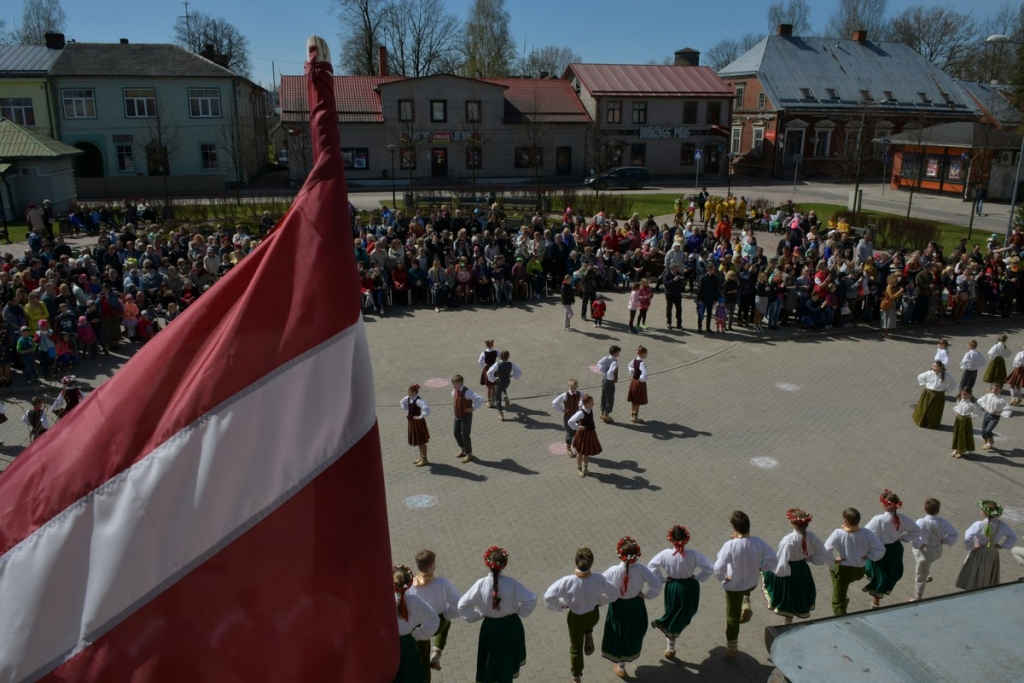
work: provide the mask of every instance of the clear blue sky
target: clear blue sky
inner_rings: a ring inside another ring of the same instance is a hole
[[[523,46],[570,45],[588,62],[641,63],[662,58],[685,46],[703,51],[727,35],[738,36],[750,31],[767,33],[767,0],[719,0],[715,2],[681,2],[677,0],[506,0],[512,19],[512,31],[521,52]],[[189,7],[214,16],[222,16],[237,26],[250,42],[254,80],[270,86],[272,61],[280,73],[301,74],[307,36],[314,32],[326,37],[333,51],[338,49],[338,20],[328,12],[329,0],[198,0]],[[62,0],[67,16],[67,36],[81,42],[114,42],[123,37],[135,42],[171,42],[173,21],[185,12],[183,3],[170,0]],[[809,0],[812,27],[820,31],[837,5],[837,0]],[[893,14],[913,4],[947,4],[965,12],[970,5],[959,2],[932,3],[927,0],[889,0],[889,11]],[[21,14],[21,0],[3,0],[0,16],[13,24]],[[472,0],[446,0],[449,11],[464,19]],[[998,2],[972,3],[978,20],[997,10]]]

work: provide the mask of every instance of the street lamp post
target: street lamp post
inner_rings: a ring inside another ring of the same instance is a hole
[[[395,144],[390,144],[386,147],[389,149],[391,160],[392,207],[397,207],[395,177],[395,159],[394,155],[395,149]]]
[[[1007,224],[1005,245],[1009,243],[1014,221],[1014,214],[1017,201],[1021,172],[1021,165],[1024,160],[1024,137],[1022,137],[1021,147],[1017,162],[1012,195]],[[1010,36],[1001,34],[995,34],[986,38],[986,43],[1024,45],[1024,41],[1014,40]]]

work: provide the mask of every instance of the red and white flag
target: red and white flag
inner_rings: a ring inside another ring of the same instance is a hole
[[[393,681],[399,657],[382,467],[369,355],[362,321],[330,64],[318,62],[307,65],[315,166],[293,206],[274,233],[57,426],[29,447],[0,478],[0,681],[284,682],[339,681],[382,683]]]

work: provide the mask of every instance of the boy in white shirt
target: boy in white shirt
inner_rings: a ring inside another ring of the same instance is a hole
[[[724,656],[729,659],[738,655],[738,639],[740,624],[748,622],[752,616],[749,598],[750,592],[760,583],[761,571],[775,568],[779,561],[774,549],[760,538],[750,536],[750,519],[743,511],[734,511],[730,519],[734,532],[731,539],[725,543],[719,552],[713,569],[726,592],[727,651]]]
[[[598,368],[602,375],[601,410],[600,419],[607,423],[613,422],[611,415],[614,407],[615,391],[618,375],[618,358],[621,351],[620,346],[612,345],[609,350],[609,354],[598,362]]]
[[[977,404],[984,412],[981,434],[983,440],[982,449],[989,450],[994,449],[994,430],[1001,417],[1010,417],[1012,412],[1007,401],[1001,397],[1002,383],[993,383],[990,388],[990,393],[984,395],[977,400]]]
[[[834,568],[830,570],[833,586],[832,603],[834,614],[838,616],[846,614],[849,603],[848,590],[851,583],[864,578],[866,561],[870,559],[874,561],[880,560],[885,555],[885,547],[875,534],[869,530],[860,528],[861,515],[856,508],[846,508],[843,512],[843,526],[834,531],[825,542],[825,548],[836,563]]]
[[[512,379],[520,380],[522,376],[521,369],[514,363],[509,360],[511,353],[507,350],[501,350],[499,357],[499,361],[492,365],[486,374],[487,380],[495,385],[495,404],[499,411],[499,419],[504,422],[504,409],[510,407],[510,402],[507,391]]]
[[[978,371],[986,365],[986,360],[984,355],[977,351],[977,340],[970,340],[968,343],[968,350],[963,357],[960,363],[960,369],[964,371],[962,377],[959,387],[961,391],[965,388],[971,389],[972,393],[977,377]]]
[[[415,557],[418,573],[407,593],[421,598],[439,616],[439,625],[432,635],[434,639],[417,640],[417,646],[425,683],[431,683],[431,669],[441,670],[440,660],[445,647],[452,619],[458,617],[458,603],[461,595],[452,582],[446,578],[435,575],[436,567],[436,555],[433,551],[425,549],[418,552]]]
[[[943,555],[943,545],[953,546],[959,538],[957,530],[944,518],[939,516],[941,502],[934,498],[930,498],[925,501],[925,508],[926,516],[915,521],[922,531],[919,537],[912,542],[912,551],[916,561],[915,596],[912,601],[917,601],[922,599],[926,583],[932,581],[929,572],[931,564]]]

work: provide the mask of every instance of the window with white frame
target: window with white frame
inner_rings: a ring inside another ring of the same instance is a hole
[[[736,154],[740,153],[740,148],[742,136],[742,127],[733,127],[731,130],[731,142],[730,149],[731,153]]]
[[[65,119],[86,118],[96,118],[96,113],[94,91],[93,89],[63,89],[61,92],[64,116]]]
[[[201,160],[201,166],[202,170],[218,170],[218,161],[216,144],[200,144]]]
[[[844,153],[849,158],[853,158],[860,155],[861,133],[860,129],[849,129],[845,131]]]
[[[754,128],[753,133],[753,142],[751,152],[755,156],[761,156],[763,151],[764,132],[765,132],[763,128]]]
[[[814,148],[813,157],[828,157],[830,152],[830,142],[832,131],[830,130],[820,130],[815,132],[814,143]]]
[[[33,103],[31,98],[2,98],[0,101],[0,116],[20,125],[32,128],[35,124]]]
[[[155,89],[147,88],[141,88],[137,89],[124,89],[125,116],[129,118],[156,118],[157,116]]]
[[[117,144],[115,148],[117,160],[118,171],[123,172],[134,172],[135,170],[133,145],[129,144]]]
[[[190,118],[217,118],[221,116],[220,97],[220,93],[218,89],[188,89],[190,109]]]

